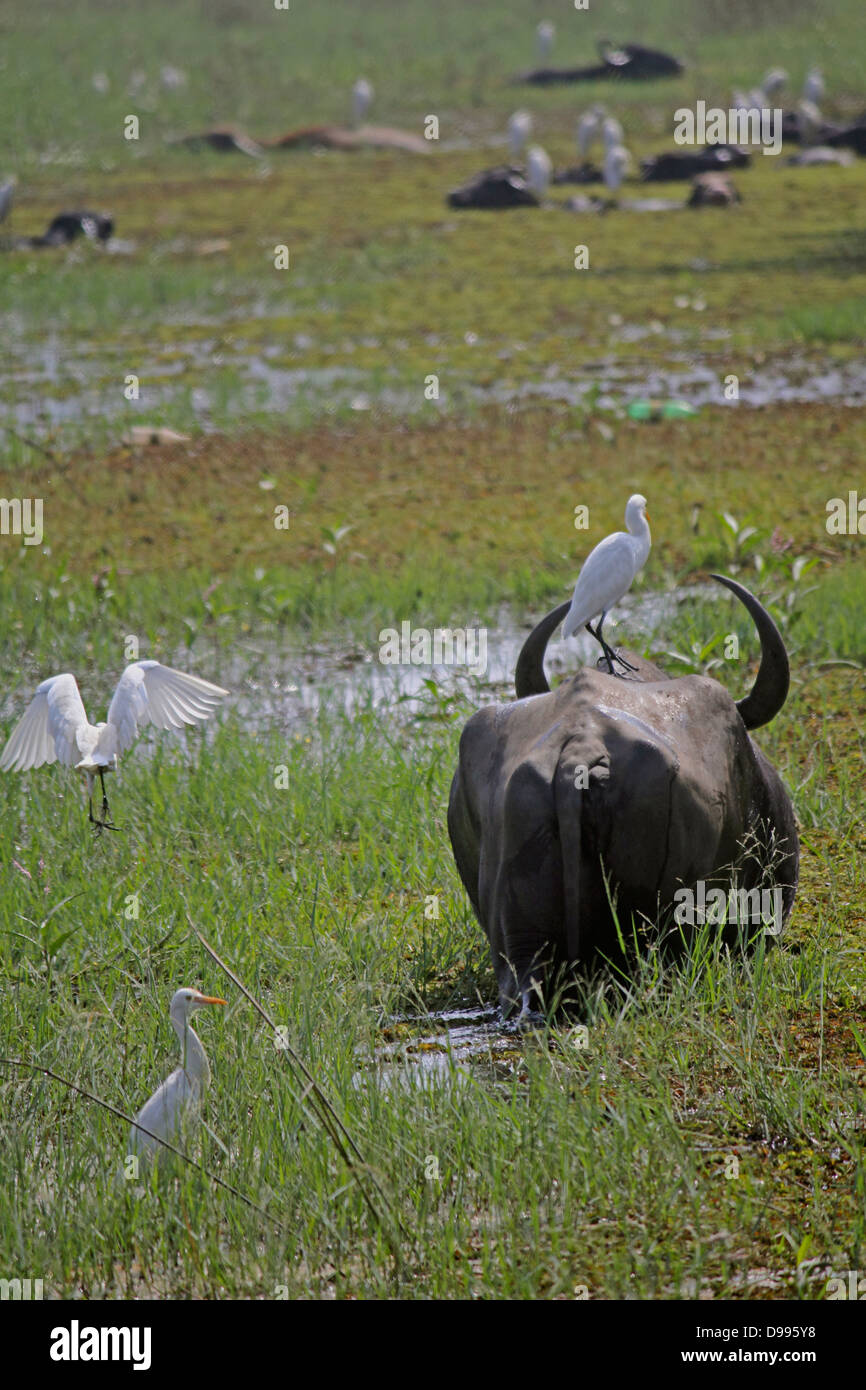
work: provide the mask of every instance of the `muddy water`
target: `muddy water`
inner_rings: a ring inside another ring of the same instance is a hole
[[[486,627],[486,671],[476,675],[456,665],[384,665],[379,661],[378,632],[367,634],[362,646],[350,652],[324,646],[313,649],[295,650],[257,644],[237,652],[231,661],[212,676],[232,692],[231,703],[254,728],[291,729],[313,717],[322,708],[352,713],[370,707],[405,708],[407,715],[433,711],[452,697],[464,697],[476,705],[513,695],[517,657],[533,623],[519,619],[504,607],[493,624]],[[698,598],[713,600],[726,597],[716,586],[690,586],[670,591],[626,596],[605,624],[605,635],[613,645],[633,645],[656,638],[664,646],[664,632],[681,603]],[[563,641],[557,633],[549,644],[545,666],[549,679],[565,675],[584,664],[594,664],[600,654],[597,643],[583,630],[577,637]],[[176,654],[174,664],[196,670],[196,646],[191,657],[187,648]],[[425,683],[435,681],[435,692]]]
[[[355,1084],[360,1087],[373,1078],[378,1086],[425,1086],[463,1084],[479,1067],[494,1077],[506,1079],[520,1066],[522,1040],[514,1027],[503,1024],[497,1008],[477,1009],[466,1008],[434,1013],[421,1017],[407,1016],[396,1018],[381,1031],[381,1041],[372,1057],[363,1062],[355,1076]]]
[[[394,368],[371,371],[348,365],[308,368],[302,365],[304,351],[315,345],[300,336],[296,343],[298,366],[272,360],[285,354],[280,346],[253,351],[237,340],[231,352],[217,337],[187,341],[140,363],[140,375],[149,382],[145,400],[118,403],[117,379],[126,356],[82,343],[72,353],[57,339],[35,346],[20,344],[9,348],[0,393],[8,422],[18,428],[68,429],[90,420],[116,421],[119,429],[182,407],[184,427],[213,430],[249,412],[274,413],[383,410],[404,415],[430,407]],[[597,408],[618,410],[637,397],[678,397],[694,405],[727,404],[723,396],[724,365],[715,356],[727,332],[707,327],[702,334],[714,356],[685,350],[686,338],[680,330],[655,323],[621,323],[610,341],[632,344],[646,340],[666,346],[662,364],[603,354],[570,375],[555,368],[532,379],[509,380],[506,368],[500,381],[485,387],[474,385],[468,373],[461,373],[460,402],[511,404],[526,399],[580,407],[592,398]],[[791,354],[750,373],[740,370],[739,403],[752,406],[827,400],[853,406],[866,403],[866,361],[835,363]],[[383,342],[364,339],[319,347],[345,357],[360,347],[384,348]],[[518,348],[509,346],[497,354],[503,362],[511,360]],[[448,410],[452,403],[444,389],[439,407]],[[496,345],[479,346],[487,356]]]

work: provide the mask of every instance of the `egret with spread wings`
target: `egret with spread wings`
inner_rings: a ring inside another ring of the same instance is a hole
[[[104,722],[94,725],[89,722],[74,675],[65,673],[48,678],[39,685],[35,697],[11,735],[0,757],[0,770],[22,772],[58,761],[84,773],[87,785],[90,822],[98,829],[118,829],[108,821],[109,809],[103,774],[116,770],[118,757],[132,746],[142,725],[152,723],[158,730],[178,729],[207,719],[229,692],[201,678],[171,669],[154,660],[142,660],[127,666],[118,684]],[[92,806],[93,787],[98,775],[102,792],[102,819],[94,818]]]

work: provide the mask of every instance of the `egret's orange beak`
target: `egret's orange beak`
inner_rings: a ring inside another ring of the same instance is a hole
[[[215,1005],[227,1005],[227,1001],[221,998],[205,996],[199,993],[198,1002],[202,1004]]]
[[[645,507],[644,512],[645,517],[648,521],[650,519],[650,515],[649,511]]]

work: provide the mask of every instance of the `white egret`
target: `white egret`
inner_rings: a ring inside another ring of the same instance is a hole
[[[807,101],[817,106],[825,95],[825,85],[821,69],[813,66],[809,71],[804,81],[803,98]]]
[[[781,88],[785,86],[788,80],[788,72],[780,67],[770,68],[761,81],[760,89],[764,98],[764,105],[769,104]]]
[[[550,56],[552,50],[556,32],[555,25],[550,21],[541,21],[536,27],[536,40],[538,60],[543,64]]]
[[[622,145],[624,134],[622,126],[618,120],[612,117],[608,116],[603,119],[601,131],[603,143],[606,151],[616,145]]]
[[[186,987],[177,990],[171,1001],[169,1016],[181,1046],[181,1066],[174,1070],[136,1115],[136,1126],[131,1127],[128,1152],[149,1158],[161,1147],[154,1136],[176,1143],[184,1123],[196,1118],[203,1096],[211,1077],[207,1055],[199,1038],[190,1023],[190,1015],[206,1005],[225,1005],[227,1001],[218,997],[207,996],[197,989]]]
[[[526,110],[518,110],[512,114],[507,123],[507,131],[509,148],[512,159],[517,159],[523,151],[532,132],[533,124],[531,115]]]
[[[544,149],[539,146],[531,146],[527,153],[526,166],[526,182],[529,189],[540,199],[544,197],[551,180],[553,172],[552,161]]]
[[[0,222],[4,221],[8,215],[12,206],[17,179],[13,175],[0,185]]]
[[[358,78],[354,84],[352,91],[352,103],[354,123],[359,126],[365,118],[374,97],[374,90],[371,84],[364,78]]]
[[[586,157],[592,145],[599,137],[601,130],[601,124],[604,117],[604,107],[597,103],[582,114],[577,124],[576,131],[576,138],[579,152],[582,158]]]
[[[65,673],[48,678],[38,686],[35,697],[13,731],[0,757],[0,770],[22,772],[58,761],[83,773],[87,783],[90,822],[99,829],[118,829],[107,821],[109,810],[103,774],[117,769],[117,756],[132,747],[140,724],[150,723],[162,730],[181,727],[207,719],[229,692],[203,679],[174,670],[152,659],[128,664],[118,684],[108,710],[107,721],[90,725],[74,675]],[[93,786],[98,775],[102,791],[102,821],[96,820],[92,810]]]
[[[824,123],[824,119],[820,110],[814,102],[802,98],[797,104],[796,109],[797,122],[801,145],[812,145],[817,139]]]
[[[179,91],[187,85],[187,75],[184,70],[177,68],[172,65],[163,65],[160,71],[160,80],[163,87],[169,91]]]
[[[583,625],[599,643],[607,660],[610,673],[614,674],[613,661],[617,660],[627,669],[634,669],[613,651],[602,636],[603,623],[610,608],[622,598],[647,560],[652,542],[646,512],[647,500],[639,493],[629,498],[625,511],[626,532],[613,533],[600,542],[590,553],[583,565],[577,580],[571,606],[563,624],[563,638],[569,638]],[[590,619],[600,614],[595,629],[590,624]]]
[[[788,73],[782,68],[771,68],[765,75],[760,85],[745,93],[734,91],[731,104],[735,110],[762,110],[770,106],[776,94],[788,82]]]
[[[603,165],[603,174],[604,182],[609,191],[614,192],[618,190],[624,180],[631,158],[630,153],[621,145],[617,144],[607,147]]]

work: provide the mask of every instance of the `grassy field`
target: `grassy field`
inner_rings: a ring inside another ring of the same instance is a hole
[[[64,62],[58,61],[56,15],[0,0],[4,61],[0,104],[21,187],[6,233],[38,232],[61,206],[109,208],[127,248],[0,253],[0,295],[6,327],[0,493],[44,500],[42,544],[0,537],[4,738],[45,675],[74,670],[91,717],[101,716],[125,660],[125,644],[230,687],[227,709],[203,730],[143,742],[109,787],[118,834],[91,835],[75,773],[56,767],[0,781],[0,1275],[43,1279],[49,1297],[823,1298],[831,1274],[861,1268],[866,1254],[864,1134],[866,883],[864,536],[827,533],[827,501],[863,489],[861,413],[835,398],[799,405],[773,399],[776,372],[856,369],[864,338],[866,166],[800,172],[761,158],[735,179],[745,199],[739,210],[579,219],[556,209],[493,216],[448,212],[444,193],[505,153],[495,142],[516,104],[532,107],[538,137],[560,164],[571,158],[575,112],[600,97],[620,116],[636,157],[669,145],[671,109],[700,95],[715,101],[782,61],[796,85],[820,61],[836,115],[860,111],[866,42],[853,0],[820,19],[806,3],[556,6],[405,2],[295,6],[283,13],[241,0],[141,4],[123,18],[94,0],[63,7]],[[444,816],[461,725],[479,704],[511,693],[484,680],[375,700],[365,682],[387,625],[484,624],[491,648],[566,596],[589,545],[621,524],[624,501],[636,489],[648,496],[654,547],[634,595],[689,593],[653,630],[631,630],[626,608],[615,633],[672,671],[709,670],[740,698],[757,661],[753,629],[710,594],[709,571],[736,574],[770,606],[789,644],[793,689],[783,712],[757,738],[791,788],[802,832],[801,890],[783,945],[742,961],[701,942],[689,961],[663,974],[652,955],[632,980],[587,980],[579,1012],[525,1038],[490,1022],[496,991],[485,942],[454,869]],[[167,1003],[186,982],[227,998],[229,1008],[196,1020],[214,1071],[202,1132],[185,1141],[206,1172],[174,1159],[136,1184],[117,1183],[128,1126],[94,1099],[133,1114],[177,1061]],[[361,70],[376,86],[375,118],[417,130],[428,111],[440,114],[443,140],[425,159],[377,153],[221,158],[168,147],[169,137],[232,120],[261,137],[312,120],[346,120],[350,85]],[[690,64],[678,82],[537,92],[507,80],[533,61],[534,25],[548,16],[558,23],[556,61],[588,63],[602,34],[662,45]],[[622,413],[629,389],[600,384],[676,371],[693,362],[718,376],[720,398],[691,419],[640,425]],[[164,449],[121,442],[134,421],[171,424],[192,438]],[[439,1013],[476,1010],[476,1051],[458,1059]],[[768,389],[762,409],[721,401],[728,372]],[[266,1008],[278,1037],[206,951],[195,928]],[[338,1141],[292,1055],[302,1058],[344,1126]],[[186,85],[169,92],[158,77],[166,63],[186,71]],[[742,659],[720,661],[720,637],[738,631]],[[573,270],[575,243],[591,245],[591,272]],[[141,114],[141,141],[121,138],[128,112]],[[297,691],[312,670],[318,699],[301,708]],[[578,397],[542,395],[561,382],[589,389]],[[292,250],[287,273],[272,268],[276,243]],[[590,506],[590,533],[574,530],[576,505]],[[127,374],[141,376],[141,400],[123,398]],[[424,399],[428,374],[440,376],[441,400]]]
[[[698,98],[725,103],[733,86],[753,86],[771,61],[790,68],[792,103],[809,65],[821,61],[828,85],[827,114],[846,118],[860,112],[863,47],[854,6],[839,2],[831,31],[817,40],[812,6],[764,7],[765,23],[755,26],[751,6],[664,5],[621,5],[616,24],[636,37],[673,46],[690,65],[677,81],[542,90],[512,84],[511,76],[532,61],[536,6],[499,5],[492,26],[485,5],[341,4],[279,12],[257,5],[143,5],[123,28],[131,44],[114,63],[111,20],[92,3],[63,11],[80,42],[58,68],[52,17],[35,8],[6,5],[7,70],[0,104],[16,155],[21,189],[7,229],[17,235],[40,233],[62,207],[105,208],[117,221],[118,255],[82,245],[60,254],[6,253],[0,262],[0,292],[13,339],[2,399],[21,425],[105,448],[137,417],[195,431],[275,415],[295,427],[334,412],[345,418],[377,406],[411,417],[447,410],[462,415],[487,402],[604,382],[612,362],[646,377],[653,367],[675,374],[687,360],[702,362],[721,380],[731,372],[761,388],[769,352],[782,367],[803,357],[841,364],[862,356],[865,294],[863,167],[798,170],[759,155],[735,179],[744,199],[740,209],[596,216],[524,209],[502,217],[451,213],[444,196],[479,167],[503,159],[506,116],[520,103],[533,110],[537,138],[559,166],[573,162],[575,118],[599,98],[621,119],[634,160],[671,144],[674,108]],[[441,132],[426,158],[385,152],[271,153],[263,160],[186,150],[166,142],[217,123],[236,122],[262,138],[313,120],[347,120],[350,84],[362,69],[376,85],[375,118],[421,132],[425,115],[437,114]],[[601,5],[595,13],[565,12],[558,25],[562,61],[589,59],[612,19]],[[187,73],[186,86],[166,91],[159,74],[167,63]],[[590,272],[574,270],[574,246],[589,246]],[[123,139],[124,118],[138,115],[140,139]],[[128,374],[139,377],[139,400],[123,397]],[[656,185],[662,197],[684,199],[687,187]],[[425,400],[425,380],[439,377],[439,401]],[[275,269],[276,246],[289,248],[289,269]],[[93,90],[94,73],[110,82],[105,94]]]

